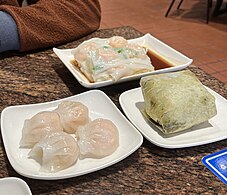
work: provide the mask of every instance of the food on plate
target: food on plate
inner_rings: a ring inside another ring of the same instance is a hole
[[[58,105],[58,108],[53,111],[57,112],[59,114],[61,123],[65,132],[70,133],[75,133],[79,126],[87,124],[89,121],[89,113],[88,109],[85,105],[80,102],[68,101],[64,101]]]
[[[41,138],[47,136],[45,135],[51,131],[63,131],[63,129],[62,124],[61,124],[59,115],[57,113],[48,111],[42,111],[44,112],[40,112],[35,115],[30,119],[26,119],[24,122],[24,125],[22,131],[22,137],[20,141],[20,147],[29,148],[33,147]]]
[[[107,119],[100,118],[90,121],[89,112],[88,108],[83,103],[75,101],[64,101],[59,104],[57,108],[51,111],[42,111],[33,116],[31,119],[26,119],[22,131],[22,137],[20,143],[20,148],[30,148],[29,158],[33,159],[40,163],[41,167],[39,171],[53,173],[62,170],[76,163],[76,162],[80,155],[82,159],[86,157],[101,158],[110,155],[116,150],[119,145],[119,133],[117,128],[113,122]]]
[[[85,126],[78,129],[77,133],[77,137],[79,138],[78,144],[80,148],[80,152],[82,156],[82,158],[86,157],[90,157],[99,158],[107,156],[111,154],[116,150],[119,145],[119,133],[117,128],[113,122],[107,119],[98,118],[98,119],[92,121]]]
[[[217,114],[214,96],[210,94],[207,90],[192,72],[188,70],[184,70],[182,71],[154,75],[141,78],[140,83],[144,99],[145,107],[144,112],[146,116],[154,121],[160,125],[161,129],[164,134],[168,134],[185,130],[208,120]]]
[[[61,131],[62,132],[52,132],[41,139],[33,148],[28,154],[29,158],[32,158],[39,162],[41,166],[40,171],[42,172],[46,172],[53,173],[69,167],[74,164],[78,160],[79,154],[79,148],[77,143],[74,138],[70,135],[66,133]]]
[[[128,43],[126,39],[120,36],[116,36],[109,38],[94,38],[84,42],[72,51],[74,58],[73,64],[85,75],[90,82],[96,82],[110,80],[116,81],[123,77],[141,73],[153,71],[154,69],[150,59],[147,54],[147,49],[137,44]]]

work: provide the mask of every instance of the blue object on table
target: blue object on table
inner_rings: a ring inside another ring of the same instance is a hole
[[[212,172],[223,182],[227,185],[227,149],[223,149],[225,150],[222,150],[213,154],[208,155],[202,158],[202,163]]]
[[[16,23],[13,18],[12,18],[10,14],[6,13],[7,12],[0,11],[0,52],[2,52],[12,50],[18,50],[20,46],[19,39],[19,37]]]

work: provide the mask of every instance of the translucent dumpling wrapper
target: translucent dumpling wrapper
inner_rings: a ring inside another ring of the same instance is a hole
[[[58,105],[58,108],[53,111],[57,112],[59,114],[61,123],[63,126],[65,132],[70,133],[75,133],[79,126],[81,126],[85,125],[90,121],[89,116],[89,111],[87,107],[83,104],[81,102],[69,101],[64,101]]]
[[[63,128],[60,122],[60,118],[58,114],[56,112],[46,111],[42,111],[44,112],[40,112],[33,116],[31,119],[27,119],[24,121],[24,125],[22,131],[22,137],[20,141],[20,147],[28,148],[32,148],[41,138],[46,136],[50,131],[63,131]]]
[[[147,50],[143,47],[136,44],[130,44],[127,40],[119,36],[115,36],[108,39],[94,38],[88,41],[84,42],[75,49],[72,53],[76,62],[75,63],[82,73],[88,78],[90,82],[96,82],[110,80],[116,81],[123,77],[141,73],[153,71],[154,69],[151,63],[150,59],[147,55]]]
[[[207,90],[192,72],[188,70],[149,76],[141,78],[140,83],[144,99],[145,107],[144,112],[146,116],[154,121],[160,125],[161,129],[164,134],[168,134],[185,130],[208,120],[217,114],[214,96],[210,94]]]
[[[75,139],[70,135],[64,132],[52,132],[38,142],[28,154],[29,158],[32,158],[36,160],[41,166],[40,171],[42,172],[53,173],[67,168],[71,166],[77,162],[79,155],[79,148],[77,143]]]
[[[78,140],[79,138],[78,144],[80,148],[81,158],[91,157],[94,158],[101,158],[107,156],[111,154],[118,148],[119,144],[119,133],[117,128],[115,124],[111,121],[107,119],[103,119],[99,118],[91,122],[85,126],[78,129],[77,134]]]

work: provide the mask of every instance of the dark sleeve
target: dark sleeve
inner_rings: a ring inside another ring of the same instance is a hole
[[[98,0],[39,0],[34,4],[24,7],[9,6],[5,5],[0,5],[0,10],[7,12],[13,17],[18,27],[19,36],[20,42],[20,51],[24,51],[41,48],[50,47],[68,42],[75,40],[92,32],[98,29],[100,24],[101,14],[101,10],[100,5]]]

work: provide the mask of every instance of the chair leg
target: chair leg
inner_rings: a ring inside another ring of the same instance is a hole
[[[212,4],[212,0],[208,0],[207,3],[207,12],[206,21],[207,25],[209,22],[210,12],[210,8]]]
[[[183,1],[184,0],[181,0],[177,7],[177,9],[179,9]]]
[[[172,0],[172,1],[165,15],[165,17],[167,17],[169,13],[169,12],[171,9],[175,1],[176,0]]]
[[[212,6],[212,0],[210,0],[209,5],[210,3],[210,9]]]

